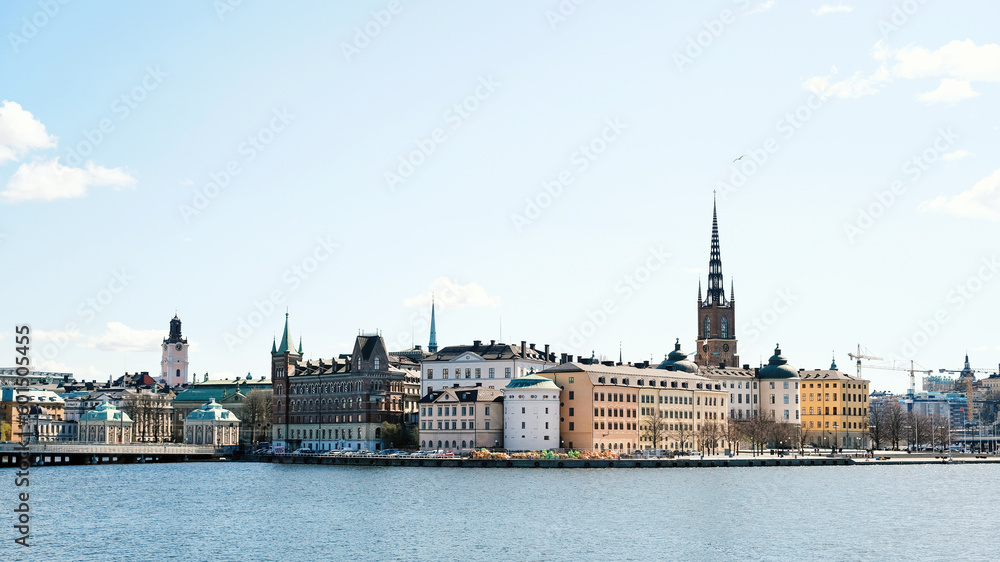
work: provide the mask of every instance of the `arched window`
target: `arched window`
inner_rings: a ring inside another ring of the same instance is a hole
[[[710,319],[709,317],[705,317],[704,322],[704,334],[703,339],[709,339],[710,337]]]
[[[721,319],[721,339],[729,339],[728,323],[727,319],[724,315]]]
[[[180,377],[180,369],[177,369],[176,372],[176,376],[179,377]]]
[[[466,448],[467,447],[467,443],[468,442],[464,441],[462,443],[462,448]]]

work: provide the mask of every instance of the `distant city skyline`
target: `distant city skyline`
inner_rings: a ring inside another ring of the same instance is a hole
[[[13,364],[13,325],[32,325],[34,368],[99,381],[133,371],[160,372],[161,344],[175,312],[183,323],[192,374],[217,378],[267,375],[272,337],[281,337],[285,310],[307,360],[350,353],[355,334],[379,330],[391,351],[428,344],[432,294],[439,347],[493,339],[551,345],[552,352],[658,363],[678,339],[686,352],[696,351],[698,282],[707,286],[713,198],[716,192],[725,290],[736,291],[735,332],[742,364],[765,364],[777,343],[795,368],[856,370],[848,356],[860,343],[874,355],[933,369],[961,369],[966,352],[974,368],[997,370],[1000,348],[992,320],[1000,314],[1000,257],[995,241],[1000,212],[1000,56],[991,3],[803,2],[739,0],[711,5],[615,5],[534,2],[414,5],[405,2],[256,4],[205,3],[61,5],[49,13],[38,3],[10,5],[0,19],[6,40],[0,55],[7,79],[0,86],[0,257],[8,264],[0,366]],[[873,390],[906,391],[907,373],[864,369]]]

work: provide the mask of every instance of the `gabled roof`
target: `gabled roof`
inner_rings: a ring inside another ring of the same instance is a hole
[[[472,353],[484,360],[500,360],[520,358],[522,348],[518,345],[501,343],[491,343],[489,344],[448,346],[425,358],[424,361],[452,361],[466,353]],[[540,362],[546,362],[544,352],[528,347],[524,347],[525,358]]]
[[[464,388],[453,388],[436,391],[423,396],[419,401],[421,403],[432,403],[455,402],[465,403],[486,402],[502,402],[503,398],[503,394],[502,390],[477,387],[466,387]]]

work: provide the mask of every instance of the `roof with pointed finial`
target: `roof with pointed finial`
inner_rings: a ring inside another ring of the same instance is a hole
[[[299,343],[298,350],[299,355],[302,355],[303,351],[302,344],[302,339],[300,334],[300,339]]]
[[[271,352],[272,354],[276,354],[277,353],[276,348],[276,338],[273,337],[272,342],[272,348]]]
[[[759,370],[758,377],[761,379],[781,379],[798,378],[798,371],[793,367],[789,365],[787,360],[781,353],[780,345],[776,345],[774,355],[769,358],[769,362]]]
[[[707,298],[707,302],[711,304],[724,305],[726,301],[724,291],[723,277],[716,204],[713,197],[713,219],[711,243]]]
[[[428,345],[428,351],[431,353],[437,353],[438,347],[436,336],[435,304],[433,294],[432,296],[432,309],[431,314],[430,333],[430,337]]]
[[[298,355],[294,347],[294,345],[290,336],[289,327],[289,315],[286,311],[285,320],[285,324],[282,339],[279,346],[276,351],[277,354],[281,354],[288,353],[292,355]]]
[[[835,359],[835,351],[834,353],[830,369],[831,370],[835,371],[839,369],[838,368]]]
[[[657,366],[657,369],[693,373],[698,373],[699,367],[693,362],[688,360],[688,354],[681,350],[681,345],[678,337],[675,343],[674,350],[667,355],[664,361]]]

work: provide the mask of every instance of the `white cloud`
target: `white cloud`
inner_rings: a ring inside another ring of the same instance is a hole
[[[31,150],[55,148],[57,143],[57,137],[48,134],[44,125],[39,121],[28,111],[23,109],[21,105],[15,102],[4,100],[0,106],[0,165],[10,161],[15,161]]]
[[[119,322],[108,322],[105,334],[97,337],[90,337],[84,347],[99,349],[103,351],[122,352],[152,352],[159,351],[164,335],[163,330],[156,329],[146,330],[139,330],[131,328]]]
[[[770,9],[774,6],[775,2],[774,0],[768,0],[768,1],[760,3],[750,10],[746,12],[746,15],[752,15],[764,12]]]
[[[955,151],[942,154],[941,159],[945,161],[952,161],[959,160],[963,158],[976,155],[968,150],[963,149],[959,149]]]
[[[917,98],[926,103],[952,103],[980,95],[973,89],[972,82],[1000,82],[1000,44],[975,45],[973,40],[962,41],[953,41],[934,51],[919,47],[908,47],[896,50],[891,50],[883,40],[877,41],[872,50],[872,56],[880,65],[870,76],[858,70],[851,77],[839,82],[830,81],[836,70],[829,75],[809,78],[802,83],[805,89],[818,93],[844,98],[856,98],[878,93],[884,85],[898,79],[942,78],[937,90],[919,94]],[[887,66],[891,62],[891,68]]]
[[[813,11],[813,15],[821,16],[836,13],[848,13],[854,10],[852,6],[840,4],[835,5],[823,5],[819,8]]]
[[[938,103],[952,103],[966,99],[979,96],[979,92],[974,91],[969,81],[947,78],[943,78],[938,88],[930,92],[921,93],[917,95],[917,99],[929,104]]]
[[[16,202],[32,200],[49,200],[81,197],[85,195],[88,187],[95,186],[109,186],[117,189],[135,187],[135,179],[122,168],[109,169],[88,161],[84,168],[74,168],[60,164],[57,157],[50,160],[22,164],[8,182],[5,190],[0,193],[8,202]]]
[[[1000,221],[1000,178],[1000,168],[992,174],[979,181],[969,190],[952,197],[942,195],[932,200],[922,202],[918,208],[922,211],[948,212],[956,215],[977,218],[984,218],[994,221]]]
[[[487,292],[479,285],[471,282],[465,285],[460,285],[444,276],[432,282],[430,292],[403,300],[406,307],[421,306],[430,306],[432,299],[432,295],[437,308],[482,307],[500,307],[500,298],[488,296]]]
[[[83,336],[79,330],[54,330],[50,331],[38,330],[33,330],[34,338],[39,341],[53,341],[60,342],[75,341],[81,339]]]
[[[1000,44],[988,44],[976,46],[970,38],[963,41],[953,41],[932,52],[922,47],[906,47],[895,52],[896,64],[892,70],[895,75],[907,79],[944,76],[966,81],[982,81],[995,82],[1000,81]]]

